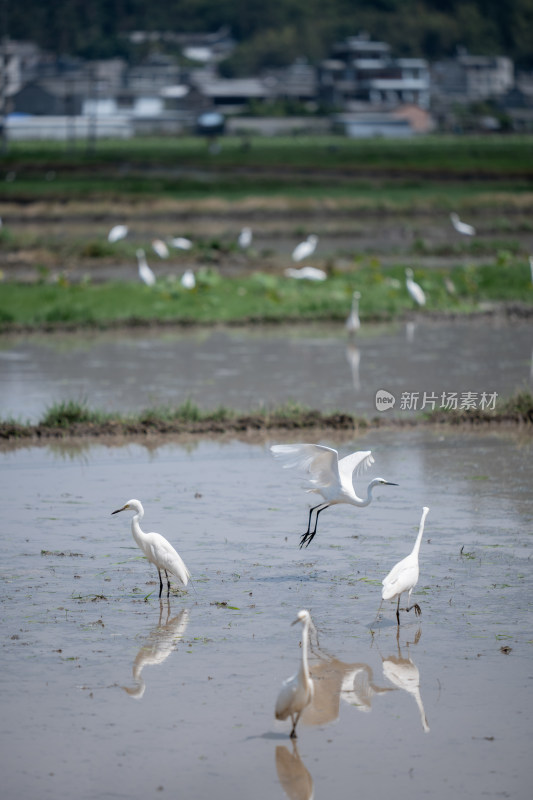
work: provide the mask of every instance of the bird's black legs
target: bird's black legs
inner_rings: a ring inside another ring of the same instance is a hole
[[[400,626],[399,606],[401,594],[398,596],[398,600],[396,612],[397,622],[398,626]]]
[[[163,584],[160,570],[158,567],[158,572],[160,584],[159,598],[161,598],[163,588]]]
[[[421,616],[421,610],[420,606],[416,603],[414,603],[414,604],[406,608],[405,611],[408,612],[413,609],[414,609],[415,613],[415,616]]]
[[[306,532],[302,535],[300,542],[300,549],[304,546],[307,547],[314,537],[317,531],[317,527],[318,515],[324,510],[329,507],[329,503],[320,503],[316,506],[311,508],[309,514],[308,524],[308,528]],[[316,511],[314,528],[311,532],[311,525],[312,515],[313,511]]]
[[[291,714],[291,721],[293,722],[293,726],[290,734],[290,738],[292,739],[296,739],[297,737],[296,730],[296,726],[299,720],[301,712],[299,712],[296,716],[295,720]]]
[[[167,570],[164,570],[167,581],[167,599],[169,598],[170,590],[170,582]]]

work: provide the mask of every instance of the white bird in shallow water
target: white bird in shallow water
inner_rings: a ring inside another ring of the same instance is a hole
[[[167,581],[167,598],[170,592],[170,584],[169,573],[178,579],[182,586],[186,587],[190,578],[190,573],[182,559],[174,548],[161,534],[153,532],[147,533],[142,531],[139,522],[144,515],[144,510],[140,501],[136,499],[131,499],[122,507],[111,513],[116,514],[125,510],[135,511],[132,521],[132,534],[136,543],[148,560],[155,565],[158,571],[160,586],[159,598],[161,597],[163,586],[161,571],[165,573]]]
[[[248,248],[251,244],[252,240],[252,230],[248,227],[244,227],[241,231],[238,238],[238,244],[240,248],[244,249]]]
[[[355,492],[352,481],[354,473],[359,474],[375,462],[370,451],[357,451],[339,460],[337,450],[322,445],[297,443],[291,444],[272,445],[270,449],[274,456],[284,461],[284,468],[296,467],[310,475],[309,480],[313,487],[307,491],[322,494],[324,501],[310,509],[307,530],[301,537],[300,547],[308,546],[316,534],[318,515],[325,509],[337,504],[348,504],[360,507],[364,507],[370,504],[374,487],[381,485],[398,485],[381,478],[375,478],[368,484],[366,498],[359,498]],[[316,511],[314,529],[311,530],[312,513]]]
[[[455,230],[463,235],[472,236],[476,234],[475,228],[471,225],[460,220],[460,219],[457,213],[453,212],[450,215],[451,222]]]
[[[415,282],[413,278],[413,269],[407,268],[405,272],[406,276],[406,287],[409,294],[415,303],[420,306],[424,306],[426,303],[426,296],[423,290],[418,283]]]
[[[288,277],[298,279],[302,279],[314,281],[323,281],[327,279],[327,273],[320,269],[309,266],[306,266],[299,269],[287,268],[283,273]]]
[[[418,581],[419,573],[419,553],[424,527],[426,517],[429,511],[429,507],[424,507],[423,510],[418,533],[412,552],[406,557],[397,563],[383,580],[382,598],[382,602],[378,611],[378,616],[383,601],[398,598],[396,613],[398,626],[400,624],[399,609],[401,594],[408,591],[408,601],[410,600],[411,594]],[[413,608],[415,611],[415,615],[421,615],[421,609],[416,602],[413,606],[409,606],[403,610],[408,612]]]
[[[184,237],[175,237],[168,240],[170,245],[176,249],[189,250],[193,247],[192,241]]]
[[[312,255],[316,248],[318,241],[318,236],[312,234],[307,237],[306,240],[297,245],[293,251],[292,256],[293,261],[298,262]]]
[[[124,225],[117,225],[112,227],[108,235],[108,242],[114,243],[126,237],[128,233],[128,226]]]
[[[189,290],[194,289],[196,285],[196,281],[194,273],[191,269],[187,269],[184,273],[181,278],[180,282],[183,287]]]
[[[152,242],[152,247],[154,251],[161,259],[165,259],[169,257],[169,251],[167,246],[165,242],[160,239],[154,239]]]
[[[362,295],[357,291],[353,291],[352,304],[350,313],[346,321],[345,326],[348,333],[353,335],[360,329],[361,325],[359,315],[359,301]]]
[[[155,276],[153,272],[147,263],[144,250],[138,249],[136,252],[138,263],[138,267],[139,275],[141,279],[146,285],[151,286],[155,285],[156,280]]]
[[[314,692],[314,685],[309,673],[308,660],[308,636],[311,617],[308,610],[301,610],[292,624],[302,622],[302,636],[301,649],[302,653],[301,664],[298,672],[284,682],[277,698],[275,709],[275,717],[279,720],[286,720],[290,715],[292,723],[291,738],[296,738],[296,727],[302,712],[312,700]]]

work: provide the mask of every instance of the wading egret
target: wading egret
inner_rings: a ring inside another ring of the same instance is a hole
[[[128,226],[124,225],[117,225],[112,227],[108,235],[108,242],[114,243],[126,237],[128,233]]]
[[[312,701],[314,690],[313,682],[310,676],[308,664],[308,636],[311,617],[308,610],[301,610],[292,624],[302,622],[302,640],[301,644],[302,656],[300,668],[298,672],[284,682],[277,699],[275,709],[275,717],[279,720],[286,720],[290,715],[292,723],[291,738],[296,738],[296,727],[301,714],[305,707]]]
[[[374,479],[368,484],[366,499],[359,498],[355,492],[352,481],[354,473],[359,474],[375,462],[370,451],[357,451],[339,460],[338,450],[322,445],[297,443],[291,444],[272,445],[270,449],[274,456],[284,461],[283,468],[295,467],[311,475],[309,480],[313,487],[307,491],[321,494],[325,501],[309,509],[308,530],[301,536],[300,547],[308,546],[316,534],[318,517],[321,512],[330,506],[343,503],[361,507],[369,505],[372,499],[372,490],[379,485],[399,485],[378,477]],[[316,512],[313,531],[311,525],[313,512]]]
[[[309,266],[306,266],[299,269],[287,268],[283,273],[288,277],[298,279],[302,279],[314,281],[324,281],[327,277],[327,273],[320,269]]]
[[[153,286],[156,281],[155,275],[147,263],[144,250],[138,249],[136,252],[138,262],[138,266],[139,276],[144,283],[149,286]]]
[[[406,287],[409,294],[415,303],[420,306],[424,306],[426,303],[426,297],[424,292],[420,285],[413,280],[413,271],[411,268],[407,268],[405,272],[406,276]]]
[[[399,607],[400,603],[401,594],[408,591],[408,603],[412,592],[418,581],[419,573],[419,552],[424,529],[425,520],[429,511],[429,507],[423,507],[423,510],[418,533],[412,552],[406,557],[397,563],[383,580],[382,599],[378,613],[384,600],[398,599],[396,612],[397,622],[400,625]],[[408,612],[413,608],[417,616],[421,615],[421,610],[418,604],[416,603],[411,606],[407,606],[404,610]]]
[[[159,598],[161,597],[163,586],[161,571],[165,573],[167,581],[167,598],[170,592],[170,584],[169,573],[177,578],[182,585],[186,587],[190,578],[190,573],[182,559],[172,545],[161,535],[153,532],[147,533],[143,532],[139,523],[144,515],[144,510],[140,501],[136,499],[131,499],[122,507],[111,513],[115,514],[127,510],[135,511],[132,521],[132,534],[136,543],[148,560],[155,565],[158,571],[160,586]]]
[[[181,278],[180,282],[183,287],[189,290],[194,289],[196,285],[196,281],[194,273],[191,269],[187,269],[184,273]]]
[[[450,215],[451,222],[455,230],[463,235],[472,236],[476,234],[475,228],[471,225],[461,221],[457,213],[453,212]]]
[[[152,247],[154,251],[161,259],[165,259],[169,257],[169,251],[167,246],[165,242],[160,239],[154,239],[152,242]]]
[[[357,291],[353,291],[352,304],[350,313],[346,321],[345,326],[349,334],[353,335],[360,329],[361,325],[359,315],[359,301],[362,295]]]
[[[168,240],[170,245],[176,249],[189,250],[193,247],[192,241],[184,237],[175,237]]]
[[[248,248],[251,244],[252,240],[252,230],[248,227],[244,227],[241,231],[238,238],[238,244],[240,248],[244,249]]]
[[[298,262],[308,257],[314,253],[318,242],[318,236],[312,234],[307,237],[307,239],[296,246],[292,254],[292,261]]]

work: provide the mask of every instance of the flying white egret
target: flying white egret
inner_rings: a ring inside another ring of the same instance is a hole
[[[112,227],[108,235],[108,242],[114,243],[126,237],[128,233],[128,226],[124,225],[117,225]]]
[[[316,248],[318,241],[318,236],[312,234],[307,237],[306,240],[298,244],[293,251],[292,256],[292,261],[298,262],[312,255]]]
[[[169,573],[177,578],[182,585],[186,587],[190,578],[190,573],[182,559],[174,548],[161,534],[153,532],[147,533],[142,531],[139,522],[144,515],[144,510],[140,501],[136,499],[131,499],[122,507],[111,513],[116,514],[125,510],[131,510],[135,512],[132,521],[132,534],[136,543],[148,560],[155,565],[158,571],[160,586],[159,598],[162,595],[163,585],[161,570],[165,573],[167,581],[167,598],[170,592],[170,584]]]
[[[396,613],[397,621],[398,625],[400,625],[399,607],[401,594],[408,591],[408,603],[412,592],[418,581],[419,573],[419,552],[424,529],[425,520],[429,511],[429,507],[423,507],[423,510],[418,533],[412,552],[406,557],[397,563],[383,580],[382,598],[382,602],[378,611],[378,616],[383,601],[398,598]],[[403,609],[408,612],[413,608],[417,616],[421,615],[421,610],[418,604],[416,603]]]
[[[323,281],[327,279],[327,273],[320,269],[309,266],[306,266],[299,269],[287,268],[283,273],[288,277],[299,279],[304,279],[314,281]]]
[[[302,655],[301,664],[298,672],[284,682],[277,698],[275,709],[275,717],[279,720],[286,720],[290,715],[292,723],[291,738],[296,738],[296,727],[301,714],[305,707],[312,701],[314,690],[313,682],[310,676],[308,664],[308,635],[311,618],[309,611],[301,610],[292,624],[302,622],[302,638],[301,647]]]
[[[424,306],[426,303],[426,297],[424,292],[420,285],[413,280],[413,271],[411,268],[407,268],[405,272],[406,276],[406,287],[409,294],[415,303],[420,306]]]
[[[180,282],[183,287],[189,290],[194,289],[196,285],[196,281],[194,273],[191,269],[187,269],[184,273],[181,278]]]
[[[313,487],[307,491],[322,494],[324,501],[309,509],[308,530],[301,536],[300,547],[309,545],[317,531],[318,515],[325,509],[337,504],[349,504],[363,508],[371,503],[373,488],[379,485],[399,485],[378,477],[374,479],[368,484],[366,498],[359,498],[355,492],[353,484],[353,474],[359,474],[375,462],[370,451],[357,451],[339,460],[339,455],[336,449],[321,445],[296,443],[290,444],[273,445],[270,449],[274,456],[284,461],[283,468],[295,467],[311,475],[309,481]],[[312,513],[316,512],[314,527],[311,531]]]
[[[475,228],[471,225],[460,220],[458,214],[453,211],[450,215],[451,222],[455,230],[463,235],[472,236],[476,234]]]
[[[155,276],[153,272],[147,263],[144,250],[138,249],[136,252],[138,263],[138,267],[139,275],[141,279],[146,285],[151,286],[155,285],[156,280]]]
[[[167,246],[165,242],[160,239],[154,239],[152,242],[152,247],[154,251],[161,259],[165,259],[169,257],[169,251]]]
[[[244,227],[241,231],[238,238],[238,244],[240,248],[244,249],[248,248],[251,244],[252,240],[252,230],[248,227]]]
[[[353,291],[352,304],[350,313],[346,321],[345,326],[348,333],[353,335],[360,329],[361,325],[359,315],[359,301],[362,295],[357,291]]]
[[[193,247],[192,241],[184,237],[173,237],[168,240],[170,245],[176,249],[189,250]]]

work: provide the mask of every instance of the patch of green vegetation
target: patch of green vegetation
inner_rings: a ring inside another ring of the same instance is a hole
[[[77,423],[101,423],[106,417],[100,412],[91,411],[84,402],[80,402],[69,400],[53,404],[46,412],[40,424],[46,427],[55,428],[68,428]]]

